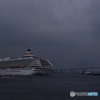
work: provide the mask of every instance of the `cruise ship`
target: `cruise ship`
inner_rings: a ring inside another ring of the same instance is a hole
[[[12,58],[8,57],[4,58],[0,58],[0,75],[27,75],[42,74],[50,74],[53,70],[54,67],[53,66],[49,61],[41,57],[40,57],[33,55],[33,52],[29,49],[28,49],[25,54],[25,55],[19,58]]]

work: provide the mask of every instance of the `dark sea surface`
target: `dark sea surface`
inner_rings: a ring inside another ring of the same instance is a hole
[[[0,76],[0,100],[100,100],[100,76],[87,75],[75,74],[50,74],[52,75],[40,76],[36,76],[38,75],[32,76],[15,76],[12,78],[2,78],[2,76]],[[96,97],[83,97],[85,96],[80,97],[76,96],[74,97],[70,97],[70,91],[81,92],[98,92],[98,96]]]

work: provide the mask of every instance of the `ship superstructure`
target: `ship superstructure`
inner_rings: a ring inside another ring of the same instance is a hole
[[[47,60],[43,58],[36,56],[35,57],[30,49],[28,49],[23,57],[18,58],[14,58],[10,59],[9,57],[3,58],[5,59],[0,59],[0,75],[26,75],[41,74],[48,74],[52,72],[53,70],[53,65]]]

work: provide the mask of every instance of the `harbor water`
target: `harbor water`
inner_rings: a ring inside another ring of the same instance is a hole
[[[0,76],[0,100],[100,100],[100,76],[94,75],[96,76],[90,75],[72,74],[52,74],[50,75],[43,75],[25,76],[15,76],[11,78],[2,78],[4,77]],[[98,96],[79,96],[71,97],[70,95],[70,91],[81,92],[98,92]]]

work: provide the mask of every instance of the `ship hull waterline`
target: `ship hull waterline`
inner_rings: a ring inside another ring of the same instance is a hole
[[[29,69],[25,68],[21,69],[18,68],[14,69],[16,68],[12,69],[0,69],[0,75],[26,75],[24,76],[29,75],[46,75],[51,73],[53,71],[49,69],[48,71],[48,69],[42,70],[36,70],[35,68],[31,68]]]

